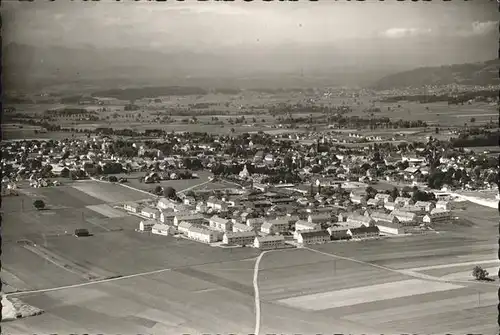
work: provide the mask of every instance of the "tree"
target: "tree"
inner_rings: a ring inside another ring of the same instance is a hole
[[[399,195],[399,190],[395,187],[394,187],[391,192],[390,194],[391,198],[396,199]]]
[[[367,200],[376,197],[374,196],[378,193],[377,190],[370,186],[369,186],[365,189]]]
[[[473,116],[470,120],[470,123],[475,123],[476,120]]]
[[[45,204],[43,200],[36,200],[33,202],[33,206],[38,210],[41,210],[45,208]]]
[[[155,187],[153,191],[153,193],[157,195],[161,195],[163,193],[163,189],[162,187],[158,185],[158,186]]]
[[[164,196],[171,199],[175,199],[177,197],[175,188],[170,187],[166,187],[163,191]]]
[[[488,274],[487,270],[484,269],[479,266],[475,266],[472,272],[472,276],[477,280],[486,280],[489,274]]]
[[[60,175],[61,177],[65,178],[69,178],[70,176],[70,170],[66,167],[65,167],[61,170]]]

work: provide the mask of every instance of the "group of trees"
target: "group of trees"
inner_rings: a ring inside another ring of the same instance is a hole
[[[500,132],[485,132],[481,134],[476,135],[468,134],[464,134],[456,138],[451,138],[451,142],[454,147],[475,147],[490,146],[494,146],[498,145],[498,139],[500,135]]]
[[[167,187],[157,186],[153,189],[152,193],[158,196],[162,196],[168,198],[168,199],[177,200],[178,198],[177,194],[175,189],[171,187]]]

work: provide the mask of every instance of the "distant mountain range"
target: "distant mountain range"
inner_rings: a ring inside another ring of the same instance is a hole
[[[397,62],[388,56],[372,57],[359,52],[340,50],[330,46],[284,46],[273,49],[254,50],[250,49],[231,52],[217,51],[207,53],[172,50],[163,52],[122,48],[99,49],[90,47],[77,49],[58,46],[33,46],[11,43],[2,46],[3,76],[3,89],[37,91],[56,87],[61,90],[82,93],[128,87],[157,86],[186,86],[208,88],[271,88],[349,86],[374,87],[380,89],[428,84],[446,84],[450,83],[479,84],[498,83],[498,61],[411,70],[414,60]]]
[[[401,72],[383,77],[374,84],[372,88],[380,90],[396,88],[413,87],[419,87],[425,85],[446,85],[450,84],[477,85],[483,86],[488,85],[496,85],[500,84],[499,71],[500,60],[497,59],[479,63],[458,64],[446,66],[434,67],[428,67],[418,68],[413,70]]]

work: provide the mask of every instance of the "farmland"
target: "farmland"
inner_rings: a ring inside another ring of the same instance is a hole
[[[9,284],[7,293],[17,289],[53,290],[18,294],[24,302],[44,310],[44,314],[7,323],[3,326],[9,334],[65,332],[148,333],[253,332],[255,323],[253,276],[255,261],[260,252],[252,248],[218,248],[184,239],[135,232],[139,219],[112,207],[119,202],[144,199],[150,195],[117,184],[87,181],[57,187],[21,189],[21,195],[5,198],[3,204],[3,277]],[[497,224],[495,210],[464,202],[465,210],[455,209],[453,213],[469,224],[454,223],[437,225],[438,233],[419,236],[405,236],[368,241],[331,243],[313,246],[309,249],[292,249],[265,253],[260,263],[258,281],[261,309],[261,333],[330,333],[334,332],[379,333],[421,332],[438,333],[450,331],[492,333],[496,330],[494,323],[497,283],[483,284],[473,281],[470,272],[475,265],[481,265],[497,280],[498,263],[495,259]],[[88,228],[94,235],[87,238],[76,238],[70,234],[75,228]],[[47,210],[39,211],[32,209],[32,199],[43,199],[47,204]],[[16,242],[24,238],[36,245],[29,248]],[[103,281],[92,282],[85,278],[92,273]]]

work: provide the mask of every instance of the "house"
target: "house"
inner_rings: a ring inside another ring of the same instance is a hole
[[[139,227],[139,231],[146,232],[150,232],[152,231],[152,227],[158,223],[154,220],[144,220],[140,222]]]
[[[347,234],[348,228],[342,227],[329,227],[328,229],[327,227],[327,231],[330,236],[331,241],[332,240],[337,240],[348,239],[351,237]]]
[[[442,201],[437,201],[435,208],[438,209],[447,210],[451,210],[452,208],[451,203],[447,201],[444,201],[440,200]]]
[[[264,219],[262,218],[249,218],[247,219],[246,220],[246,225],[253,228],[255,230],[260,230],[264,222]]]
[[[409,212],[398,209],[391,211],[391,215],[395,216],[400,222],[403,225],[412,225],[417,223],[417,215],[414,213]]]
[[[357,204],[366,205],[366,201],[365,196],[358,194],[351,194],[350,199],[352,203]]]
[[[431,224],[429,223],[443,222],[450,221],[451,219],[451,211],[446,210],[437,208],[433,209],[431,212],[423,217],[423,222],[426,223]]]
[[[338,214],[337,218],[337,222],[346,222],[349,215],[348,213],[342,212]]]
[[[383,205],[384,201],[383,199],[378,199],[372,198],[368,200],[366,204],[370,207],[377,207]]]
[[[321,225],[319,224],[301,220],[300,220],[295,223],[294,239],[298,239],[298,235],[302,232],[309,231],[320,231],[321,229]]]
[[[167,236],[173,235],[177,232],[176,231],[175,227],[169,225],[156,223],[152,228],[152,233],[155,234]]]
[[[176,202],[170,199],[163,197],[159,199],[157,203],[157,208],[161,210],[164,209],[175,209],[177,204]]]
[[[183,221],[189,222],[193,224],[203,224],[205,220],[204,219],[203,215],[199,214],[188,214],[182,213],[180,214],[176,213],[178,214],[174,217],[173,224],[177,227],[179,223]]]
[[[233,223],[229,220],[221,218],[216,215],[213,215],[209,220],[209,225],[212,229],[223,232],[232,231],[233,225]]]
[[[391,211],[396,209],[402,206],[399,205],[394,202],[385,202],[384,204],[384,208],[388,210],[392,210]]]
[[[204,213],[206,212],[208,208],[205,203],[200,201],[196,205],[196,209],[195,207],[196,212],[200,213]]]
[[[238,223],[233,223],[233,232],[242,232],[251,231],[255,231],[253,227],[248,226],[244,224]]]
[[[319,223],[317,223],[310,221],[306,221],[300,220],[295,223],[295,231],[315,230],[321,229],[321,227]]]
[[[422,207],[413,205],[407,205],[400,208],[400,209],[404,211],[414,213],[417,215],[419,215],[424,214],[425,210]]]
[[[391,196],[388,194],[381,193],[377,193],[374,198],[374,199],[378,200],[382,200],[383,204],[384,203],[388,202],[392,200]]]
[[[330,234],[325,231],[303,231],[299,233],[298,232],[297,242],[301,244],[318,244],[325,243],[330,240]]]
[[[141,215],[146,217],[150,219],[158,219],[160,214],[158,210],[156,209],[146,207],[141,210]]]
[[[280,235],[271,235],[267,236],[259,236],[255,237],[253,246],[256,248],[264,250],[268,250],[282,248],[285,246],[285,241],[284,236]]]
[[[182,221],[177,225],[177,229],[179,233],[186,234],[187,234],[189,230],[193,225],[192,223],[184,221]]]
[[[383,224],[398,224],[399,220],[395,215],[387,214],[380,212],[374,212],[370,214],[370,217],[374,220],[376,225]]]
[[[130,212],[137,213],[140,211],[140,206],[138,204],[131,202],[124,204],[124,208],[125,210]]]
[[[435,207],[434,203],[426,201],[418,201],[413,205],[416,206],[417,206],[421,208],[426,212],[430,212],[431,210],[435,208]]]
[[[192,206],[196,204],[196,199],[194,197],[190,196],[186,196],[183,200],[183,204],[185,205]]]
[[[201,226],[193,225],[188,230],[188,238],[204,243],[213,243],[218,241],[218,233],[214,231],[207,228]]]
[[[375,225],[375,221],[371,218],[367,216],[356,214],[352,214],[347,217],[347,222],[346,220],[347,225],[355,227],[359,227],[363,226],[367,227]]]
[[[327,213],[322,213],[318,214],[310,215],[308,217],[308,222],[318,224],[324,224],[332,222],[332,220],[331,216]]]
[[[228,205],[224,202],[218,199],[208,199],[206,205],[209,208],[211,208],[218,211],[227,211],[228,209]]]
[[[277,234],[285,232],[289,230],[290,226],[290,224],[288,220],[282,219],[275,219],[273,220],[264,222],[262,226],[261,227],[261,232],[265,233],[266,234]]]
[[[406,227],[402,226],[398,223],[380,222],[377,226],[381,234],[382,233],[392,235],[396,235],[405,234],[407,229]]]
[[[378,227],[377,226],[373,226],[367,227],[363,226],[361,227],[348,229],[347,234],[353,238],[366,238],[379,236],[380,231]]]
[[[173,221],[176,215],[179,215],[171,209],[166,209],[168,210],[161,210],[159,219],[161,223],[166,224],[173,224]],[[187,212],[186,215],[188,214]]]
[[[226,232],[223,237],[223,240],[222,240],[224,244],[235,245],[242,245],[240,246],[252,245],[255,239],[256,235],[257,234],[253,231],[248,231],[244,232]]]
[[[398,205],[403,206],[413,205],[414,203],[412,199],[410,198],[401,197],[397,197],[394,202],[394,203]]]

